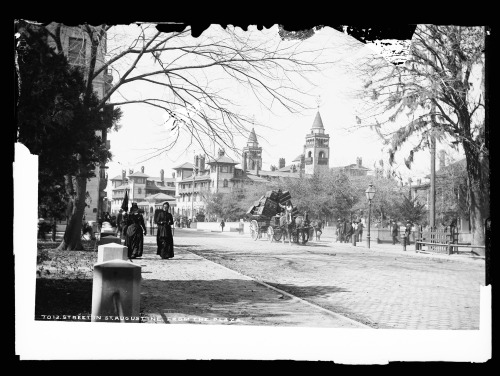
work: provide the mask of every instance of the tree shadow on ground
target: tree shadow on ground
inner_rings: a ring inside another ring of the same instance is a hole
[[[36,284],[35,307],[35,320],[45,320],[42,315],[51,316],[54,320],[56,316],[60,316],[59,320],[63,320],[63,315],[89,316],[91,314],[92,296],[92,279],[70,279],[60,278],[54,279],[36,278]],[[90,321],[90,318],[85,320],[77,320],[80,321]]]
[[[160,315],[163,322],[169,322],[168,316],[175,315],[185,317],[227,318],[238,319],[253,325],[268,325],[315,326],[315,320],[321,321],[321,313],[289,297],[252,280],[236,279],[196,280],[176,280],[168,281],[153,279],[142,279],[141,284],[141,316]],[[89,322],[92,308],[92,279],[48,279],[38,278],[36,286],[35,309],[35,320],[68,321]],[[295,293],[305,300],[344,291],[334,286],[319,286],[299,287],[291,285],[270,284],[290,293]]]
[[[304,310],[304,304],[252,280],[234,279],[200,280],[180,280],[168,281],[152,279],[142,281],[142,289],[141,306],[144,313],[163,312],[166,317],[172,313],[184,315],[192,315],[204,317],[228,317],[244,319],[252,318],[253,323],[277,320],[291,323],[307,320],[306,316],[310,315],[315,309],[308,308]],[[300,293],[303,299],[317,298],[346,290],[333,286],[319,286],[299,287],[292,285],[283,285],[269,284],[288,292],[294,291]]]

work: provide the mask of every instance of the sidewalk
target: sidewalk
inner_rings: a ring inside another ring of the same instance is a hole
[[[296,326],[340,328],[369,328],[363,324],[303,300],[278,289],[244,275],[185,250],[186,246],[175,246],[175,258],[162,261],[156,254],[152,237],[146,237],[143,258],[132,261],[142,267],[141,296],[141,314],[143,322],[157,324],[200,324]]]

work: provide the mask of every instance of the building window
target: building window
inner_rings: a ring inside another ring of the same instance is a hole
[[[224,179],[223,183],[223,187],[228,187],[228,180],[226,179]]]
[[[84,38],[79,38],[69,37],[68,56],[68,60],[70,64],[81,65],[85,65],[86,53],[86,42]]]
[[[138,188],[138,194],[142,194],[142,189],[140,188]]]
[[[310,150],[308,153],[308,158],[311,158],[312,157],[312,153]]]

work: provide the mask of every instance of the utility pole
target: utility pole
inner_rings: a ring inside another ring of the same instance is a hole
[[[433,129],[431,131],[431,141],[430,139],[431,145],[431,169],[430,190],[429,213],[429,223],[431,227],[435,227],[435,203],[436,199],[435,194],[435,170],[436,148],[436,139],[434,135]],[[432,128],[434,127],[434,120],[435,116],[431,114]],[[433,104],[430,111],[434,111],[435,105]]]

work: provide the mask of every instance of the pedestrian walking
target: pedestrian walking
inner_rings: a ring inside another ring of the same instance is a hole
[[[221,231],[222,233],[225,225],[224,219],[222,219],[220,223],[221,229]]]
[[[405,227],[403,243],[403,250],[406,251],[406,245],[409,245],[410,243],[410,235],[412,231],[412,225],[410,220],[407,220],[406,226]]]
[[[359,236],[358,229],[358,222],[357,220],[353,220],[351,224],[352,228],[352,232],[354,237],[355,242],[359,241],[358,240],[358,234]]]
[[[352,224],[349,220],[345,220],[345,224],[344,241],[345,243],[349,243],[351,242],[351,238],[353,234],[353,231]]]
[[[127,234],[125,244],[128,248],[128,258],[132,259],[142,257],[143,251],[144,237],[147,233],[146,227],[144,221],[144,219],[139,208],[138,209],[137,203],[133,203],[130,210],[129,219],[129,224],[127,228],[126,233]]]
[[[126,242],[126,235],[127,229],[129,222],[129,216],[128,211],[125,211],[125,209],[122,216],[121,227],[121,239],[124,239]]]
[[[341,241],[341,218],[338,218],[336,225],[336,241],[334,242],[338,242]]]
[[[157,234],[156,238],[157,242],[157,254],[163,259],[168,259],[174,257],[174,253],[173,236],[171,227],[174,221],[171,213],[169,213],[169,206],[170,206],[168,202],[164,202],[161,209],[157,210],[155,214],[155,222],[157,225]]]
[[[115,236],[117,237],[121,237],[122,231],[123,211],[124,210],[120,208],[119,211],[116,221],[116,231]]]
[[[399,231],[399,227],[394,219],[392,222],[391,228],[392,240],[392,244],[395,245],[397,241],[398,245],[400,242],[399,237],[398,239]]]
[[[362,237],[364,225],[363,221],[358,220],[358,241],[360,242],[362,241]]]

